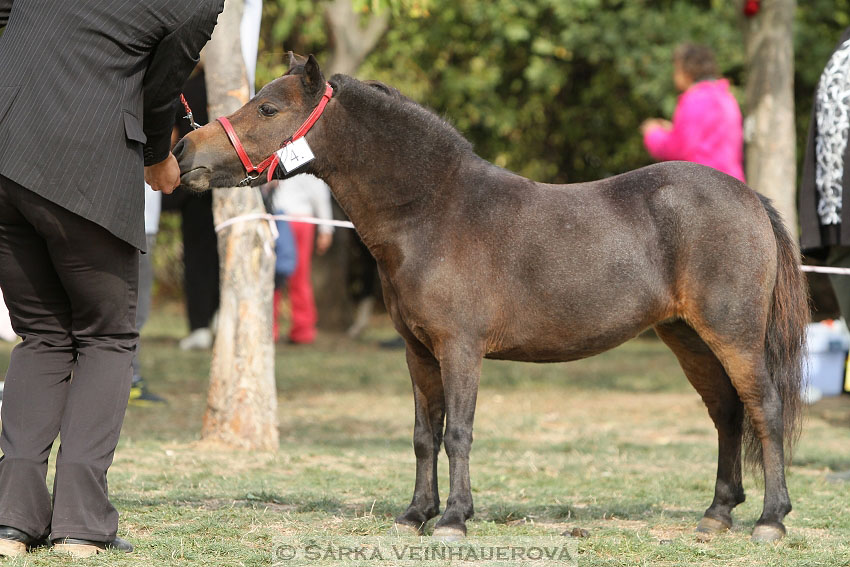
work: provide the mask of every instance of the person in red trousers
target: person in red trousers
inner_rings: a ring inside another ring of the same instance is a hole
[[[291,307],[291,325],[288,339],[291,344],[310,344],[316,339],[316,324],[318,319],[311,279],[311,261],[315,244],[315,249],[318,254],[324,254],[332,244],[333,227],[304,222],[290,221],[290,225],[294,239],[296,256],[295,270],[288,279],[288,288]],[[273,197],[274,211],[296,217],[311,217],[326,220],[332,220],[330,189],[324,182],[309,174],[301,174],[288,179],[279,181]],[[279,334],[277,321],[280,303],[282,299],[282,290],[278,288],[275,292],[274,303],[274,339],[278,339]]]

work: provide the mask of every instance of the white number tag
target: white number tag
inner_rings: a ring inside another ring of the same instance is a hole
[[[305,138],[301,137],[292,143],[285,146],[276,152],[284,170],[287,174],[304,165],[312,161],[315,157],[310,148]]]

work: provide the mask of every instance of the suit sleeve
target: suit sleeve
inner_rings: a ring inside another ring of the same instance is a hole
[[[182,86],[198,62],[201,49],[209,40],[216,23],[218,15],[223,10],[224,0],[205,0],[198,5],[189,18],[161,40],[155,49],[144,79],[144,130],[148,140],[144,148],[144,162],[146,166],[158,163],[167,157],[170,150],[170,138],[176,111],[175,107]]]
[[[8,22],[13,0],[0,0],[0,29],[6,26]]]

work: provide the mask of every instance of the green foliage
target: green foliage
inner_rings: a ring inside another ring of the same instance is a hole
[[[737,14],[724,3],[665,2],[606,0],[563,2],[559,0],[525,1],[440,0],[434,3],[431,17],[398,21],[364,69],[364,75],[374,75],[398,86],[399,81],[412,83],[401,87],[449,116],[474,143],[479,154],[495,163],[539,180],[564,182],[598,178],[649,163],[637,129],[644,119],[658,115],[670,116],[676,100],[671,78],[671,54],[674,46],[685,39],[715,45],[725,72],[738,76],[743,62],[740,34],[735,24]]]
[[[733,1],[711,0],[430,0],[426,3],[409,0],[353,0],[358,10],[392,9],[390,29],[359,71],[360,77],[378,79],[401,89],[405,94],[447,116],[472,142],[481,157],[537,180],[555,182],[591,180],[649,164],[638,129],[642,121],[653,116],[671,117],[677,97],[672,81],[671,57],[674,47],[683,40],[708,44],[716,50],[722,73],[732,81],[735,94],[743,103],[745,56],[740,15]],[[804,140],[811,107],[811,95],[820,72],[842,28],[849,24],[850,0],[813,0],[798,7],[797,46],[798,131]],[[286,70],[284,48],[324,58],[329,40],[320,4],[299,0],[267,1],[263,49],[269,52],[261,64],[260,80],[269,80]]]
[[[389,8],[394,15],[398,16],[403,14],[407,14],[416,17],[423,15],[427,13],[432,4],[432,0],[353,0],[353,5],[356,11],[364,13],[371,12],[379,13]]]
[[[327,53],[330,40],[327,29],[324,9],[329,1],[316,2],[309,0],[278,0],[263,2],[263,21],[257,73],[257,83],[261,85],[279,76],[288,69],[287,51],[291,51],[301,54],[314,54],[323,62]],[[420,18],[426,16],[433,0],[352,0],[354,10],[365,18],[374,13],[382,13],[389,9],[396,22],[404,21],[408,18]]]
[[[328,41],[323,13],[323,4],[307,0],[277,0],[273,2],[264,2],[257,71],[257,82],[260,86],[283,74],[288,68],[287,51],[293,51],[300,54],[314,53],[322,62]]]

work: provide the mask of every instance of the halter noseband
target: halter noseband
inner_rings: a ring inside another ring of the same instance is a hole
[[[226,117],[220,117],[216,120],[222,125],[246,172],[246,178],[239,182],[238,186],[243,187],[260,177],[263,171],[267,171],[267,182],[271,181],[280,159],[276,151],[256,166],[252,163],[232,125]],[[326,88],[321,100],[305,121],[291,137],[284,141],[280,148],[285,147],[305,135],[319,119],[333,94],[333,87],[326,82]]]

